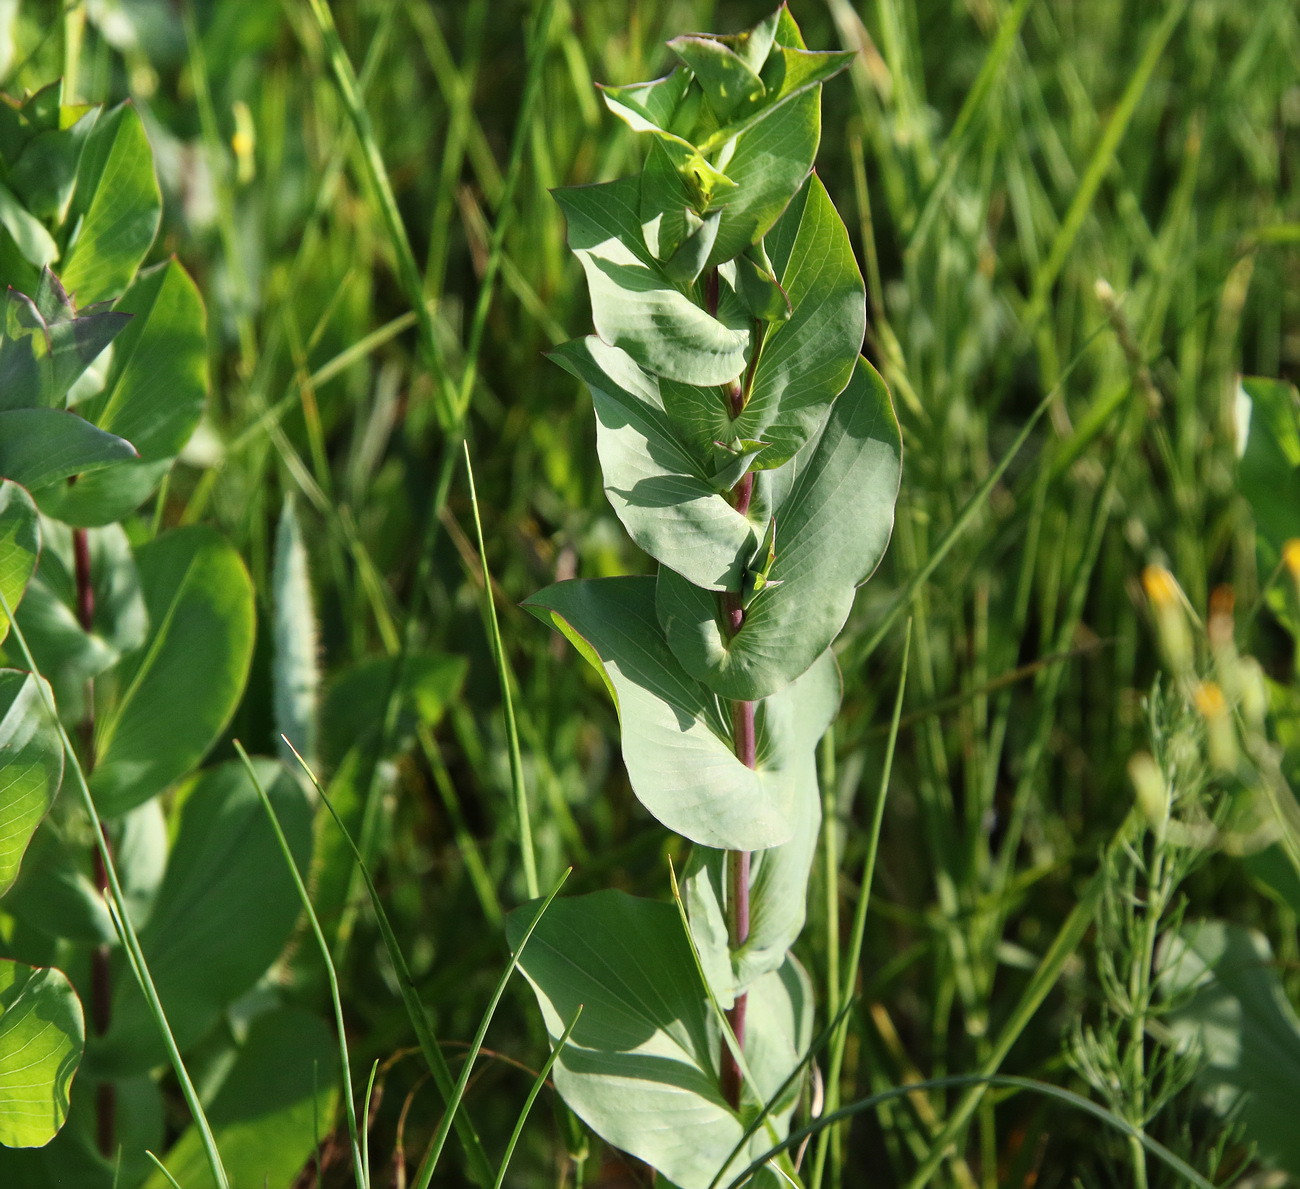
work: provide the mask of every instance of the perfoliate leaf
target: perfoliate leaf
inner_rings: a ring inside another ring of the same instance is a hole
[[[765,588],[753,601],[737,634],[728,637],[719,620],[715,595],[691,585],[669,569],[660,569],[656,606],[668,642],[684,669],[721,697],[742,700],[765,698],[799,676],[829,647],[847,619],[857,585],[869,576],[882,556],[892,530],[895,501],[901,475],[901,440],[886,388],[869,364],[860,359],[853,379],[833,407],[830,419],[787,495],[771,511],[780,524],[781,542]]]
[[[681,1189],[706,1189],[720,1174],[742,1136],[741,1121],[722,1098],[717,1075],[721,1041],[677,913],[673,907],[612,891],[553,902],[535,929],[519,963],[535,992],[554,1045],[582,1006],[581,1016],[553,1069],[556,1085],[574,1111],[603,1138],[646,1161]],[[811,1021],[811,992],[805,976],[792,959],[781,972],[768,975],[752,987],[745,1050],[758,1098],[769,1097],[792,1071],[806,1045]],[[734,1175],[771,1142],[769,1131],[760,1129],[728,1170]],[[517,946],[536,906],[526,904],[511,914],[507,926],[512,945]],[[788,1128],[788,1110],[772,1118],[773,1131],[780,1137]]]
[[[653,578],[618,578],[558,583],[526,600],[524,607],[565,634],[602,673],[614,692],[620,721],[623,756],[633,791],[649,812],[670,829],[704,845],[733,850],[758,850],[785,842],[792,836],[795,822],[794,802],[805,792],[815,746],[828,725],[838,699],[838,683],[819,666],[764,703],[758,726],[758,763],[752,770],[736,758],[729,722],[719,702],[707,688],[687,675],[668,649],[655,617]]]
[[[557,362],[586,383],[592,394],[597,420],[597,445],[608,499],[634,540],[661,563],[681,570],[691,582],[714,589],[738,589],[744,565],[756,541],[753,525],[719,494],[719,483],[680,441],[659,397],[660,383],[637,366],[630,356],[592,336],[565,344],[552,353]],[[721,396],[715,388],[713,398],[721,409]]]
[[[758,465],[765,467],[778,466],[797,452],[824,421],[826,407],[850,381],[865,330],[865,288],[846,231],[820,180],[813,176],[765,242],[772,268],[793,311],[786,321],[769,326],[765,333],[748,400],[734,427],[737,434],[771,443]]]
[[[767,442],[767,449],[753,462],[757,471],[780,466],[795,455],[824,424],[832,402],[850,380],[865,330],[865,288],[845,229],[819,179],[811,177],[763,242],[764,257],[793,311],[788,320],[764,326],[748,396],[740,415],[733,421],[715,389],[660,380],[661,399],[682,440],[703,454],[714,440],[750,439]]]
[[[675,286],[646,247],[639,214],[639,179],[629,178],[612,182],[556,191],[556,198],[566,215],[570,246],[581,261],[588,280],[595,328],[603,340],[626,351],[640,366],[655,374],[699,385],[724,384],[742,373],[750,337],[748,325],[738,311],[720,307],[718,318],[710,315]]]
[[[732,951],[724,912],[726,855],[722,850],[694,847],[683,880],[691,927],[711,986],[724,1006],[730,1006],[734,996],[764,974],[779,968],[804,925],[808,879],[817,843],[821,818],[819,789],[815,763],[811,754],[802,774],[800,791],[791,805],[792,837],[783,844],[751,855],[750,896],[750,932],[744,945]],[[839,707],[840,684],[837,667],[829,651],[800,683],[806,698],[796,707],[806,721],[779,728],[773,723],[764,723],[764,731],[791,730],[808,738],[819,738]]]

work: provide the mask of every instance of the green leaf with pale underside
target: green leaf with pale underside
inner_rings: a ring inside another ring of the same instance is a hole
[[[767,586],[755,597],[737,634],[729,636],[720,623],[716,595],[696,588],[666,567],[659,572],[657,604],[667,641],[684,669],[722,697],[743,700],[764,698],[796,679],[828,648],[847,620],[857,586],[876,568],[891,535],[895,501],[901,475],[901,441],[885,384],[865,360],[860,360],[853,379],[833,407],[829,422],[786,496],[772,512],[777,522],[777,552]]]
[[[591,392],[597,420],[597,445],[607,495],[616,513],[636,542],[657,560],[682,572],[693,583],[716,590],[738,589],[743,567],[757,543],[753,525],[719,494],[718,485],[682,442],[659,396],[660,384],[624,353],[592,336],[562,345],[552,354],[556,361],[586,383]],[[721,397],[714,389],[713,397],[720,405]]]
[[[51,709],[52,699],[48,686],[34,674],[0,668],[0,895],[7,891],[17,877],[24,853],[31,837],[53,803],[61,782],[63,767],[63,746]]]
[[[605,342],[623,349],[648,371],[692,384],[723,384],[742,374],[751,334],[737,302],[733,310],[720,309],[720,318],[712,317],[671,282],[645,245],[640,216],[640,186],[637,177],[612,182],[558,190],[555,196],[566,216],[570,246],[578,257],[587,276],[596,331]]]
[[[759,725],[757,769],[749,769],[735,756],[729,722],[713,693],[685,673],[668,648],[655,615],[653,578],[615,578],[558,583],[526,600],[524,607],[565,634],[602,673],[614,694],[620,718],[622,751],[632,788],[643,805],[667,827],[696,842],[721,849],[756,850],[786,842],[794,833],[794,803],[806,786],[808,760],[835,711],[839,689],[833,667],[817,666],[764,705]]]
[[[4,640],[10,628],[9,613],[16,611],[35,569],[41,548],[38,518],[35,506],[27,492],[15,482],[0,479],[0,594],[4,595],[0,607],[0,643]]]
[[[651,1164],[680,1189],[707,1189],[739,1143],[744,1128],[722,1096],[717,1078],[721,1039],[675,908],[609,891],[553,903],[536,927],[519,964],[535,990],[553,1045],[582,1004],[583,1011],[553,1070],[555,1084],[574,1111],[603,1138]],[[757,982],[751,992],[745,1051],[759,1097],[770,1097],[791,1072],[808,1040],[812,998],[806,977],[791,959],[784,969]],[[729,1167],[733,1175],[770,1144],[769,1131],[760,1128]],[[525,905],[511,914],[507,926],[512,945],[517,947],[535,906]],[[772,1120],[777,1135],[784,1135],[788,1117],[779,1115]]]

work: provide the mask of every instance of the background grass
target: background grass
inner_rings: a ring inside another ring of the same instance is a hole
[[[906,694],[843,1070],[845,1100],[904,1081],[989,1068],[1082,1088],[1062,1056],[1071,1020],[1096,1018],[1100,996],[1088,937],[1035,1002],[1033,974],[1132,807],[1127,760],[1149,742],[1142,704],[1159,664],[1137,577],[1148,562],[1167,564],[1199,613],[1222,583],[1248,608],[1260,592],[1249,519],[1234,490],[1232,402],[1237,371],[1296,378],[1300,358],[1300,16],[1291,0],[1016,0],[807,0],[792,7],[811,47],[860,49],[853,71],[826,86],[819,172],[850,228],[869,287],[868,355],[892,387],[907,459],[894,543],[842,636],[845,708],[822,758],[830,828],[799,953],[823,989],[839,985],[910,617]],[[209,304],[214,391],[207,422],[152,513],[154,525],[212,520],[237,544],[265,593],[282,495],[295,492],[309,543],[328,675],[378,655],[430,650],[468,658],[468,681],[437,730],[387,731],[364,778],[380,791],[370,842],[381,892],[441,1039],[469,1041],[506,958],[500,913],[527,897],[512,768],[459,441],[473,456],[492,589],[512,685],[540,887],[575,865],[566,894],[610,886],[666,893],[665,836],[629,795],[605,691],[573,653],[516,609],[519,600],[554,579],[645,570],[601,495],[588,398],[543,352],[590,327],[584,288],[548,188],[631,173],[644,147],[601,107],[591,82],[636,82],[668,68],[663,40],[685,30],[737,31],[763,15],[768,3],[566,1],[540,6],[388,0],[333,5],[334,47],[307,0],[138,1],[81,8],[22,3],[4,86],[12,93],[67,73],[83,100],[133,99],[147,122],[167,196],[165,244],[193,272]],[[1008,1088],[985,1094],[937,1184],[1128,1184],[1126,1147],[1051,1101]],[[418,1159],[438,1120],[375,928],[361,915],[337,952],[355,1070],[381,1062],[369,1150],[378,1165]],[[827,1166],[836,1184],[907,1184],[963,1095],[950,1086],[862,1117]],[[499,1013],[466,1101],[490,1151],[501,1151],[545,1051],[530,995],[519,985]],[[548,1093],[514,1157],[518,1184],[617,1184],[635,1175],[593,1149]],[[1235,860],[1215,856],[1187,884],[1191,912],[1263,926],[1295,978],[1295,919],[1259,894]],[[262,753],[273,749],[265,648],[232,735]],[[1274,677],[1291,677],[1288,648],[1263,616],[1249,642]],[[304,948],[292,966],[299,995],[322,1004],[323,978]],[[352,117],[339,82],[340,48],[359,79]],[[988,492],[983,486],[1041,405],[1043,414]],[[1186,1119],[1171,1108],[1151,1128],[1168,1142]],[[325,1183],[346,1182],[346,1141],[340,1141]]]

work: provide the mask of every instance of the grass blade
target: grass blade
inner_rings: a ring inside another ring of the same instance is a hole
[[[304,763],[301,756],[296,757],[351,848],[367,888],[378,926],[390,960],[396,973],[403,1001],[423,1055],[445,1103],[451,1103],[454,1090],[454,1082],[417,990],[409,967],[399,945],[368,868],[363,860],[358,846],[311,768]],[[484,1189],[489,1189],[495,1177],[473,1124],[463,1112],[457,1111],[454,1115],[455,1125],[470,1164],[472,1178]]]
[[[567,869],[539,907],[498,981],[466,1057],[462,1071],[448,1104],[442,1121],[415,1180],[416,1189],[427,1189],[435,1170],[452,1123],[457,1113],[476,1060],[492,1018],[531,935],[570,874]]]
[[[134,974],[161,1035],[183,1096],[195,1124],[210,1169],[219,1189],[232,1189],[200,1100],[180,1053],[148,968],[137,934],[128,914],[126,902],[103,827],[75,748],[63,725],[43,683],[38,683],[44,706],[59,734],[65,755],[66,771],[71,771],[84,809],[92,825],[95,843],[103,863],[108,885],[110,913]],[[0,606],[9,622],[11,633],[18,643],[25,664],[33,675],[41,676],[23,633],[4,594],[0,590]]]
[[[306,887],[273,807],[241,742],[235,739],[234,746],[265,809],[288,867],[325,965],[337,1028],[344,1095],[353,1165],[359,1187],[368,1187],[370,1182],[360,1142],[362,1135],[359,1129],[353,1093],[344,1017],[336,969],[331,957],[329,948]]]
[[[483,580],[493,659],[497,670],[501,686],[509,751],[512,791],[521,848],[526,889],[530,900],[539,897],[539,888],[527,793],[524,785],[519,738],[511,690],[511,681],[493,598],[492,583],[487,563],[477,495],[468,447],[464,445],[464,454]]]

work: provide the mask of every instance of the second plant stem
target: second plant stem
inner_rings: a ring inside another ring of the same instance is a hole
[[[73,546],[78,626],[89,636],[94,630],[95,596],[87,529],[79,528],[73,531]],[[108,945],[98,945],[91,954],[91,1010],[92,1024],[97,1035],[108,1032],[111,1017],[110,951]],[[113,1082],[105,1080],[98,1083],[96,1095],[96,1136],[98,1149],[106,1158],[112,1155],[116,1145],[116,1092]],[[87,682],[85,709],[78,730],[83,770],[90,774],[95,764],[93,682]],[[100,850],[96,846],[92,852],[96,888],[104,896],[108,887],[107,873]]]

